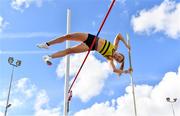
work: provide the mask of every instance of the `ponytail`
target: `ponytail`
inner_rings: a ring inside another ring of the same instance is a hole
[[[124,68],[124,64],[125,58],[123,54],[119,53],[123,58],[120,63],[121,63],[120,69],[123,70]]]

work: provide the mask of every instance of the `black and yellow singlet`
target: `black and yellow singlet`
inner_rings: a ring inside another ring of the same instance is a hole
[[[115,50],[115,46],[108,41],[106,39],[105,42],[103,46],[100,50],[101,51],[97,51],[106,58],[108,59],[108,57],[113,55],[113,53]]]

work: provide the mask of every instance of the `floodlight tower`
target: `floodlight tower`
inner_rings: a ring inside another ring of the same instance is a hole
[[[177,100],[177,98],[174,98],[172,99],[168,97],[166,99],[167,102],[171,103],[171,107],[173,112],[173,116],[175,116],[174,106],[173,105]]]
[[[8,93],[7,102],[6,104],[4,116],[8,115],[7,114],[7,111],[10,106],[11,108],[11,104],[9,104],[10,95],[13,78],[14,70],[15,67],[19,67],[21,65],[21,61],[20,60],[16,60],[15,64],[14,62],[14,58],[13,57],[9,57],[8,60],[8,62],[11,66],[12,64],[12,70],[10,82],[9,87]]]

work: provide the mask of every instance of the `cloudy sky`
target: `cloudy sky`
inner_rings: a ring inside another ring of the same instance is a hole
[[[49,51],[36,48],[36,44],[50,40],[66,33],[66,12],[69,7],[72,11],[72,19],[71,32],[87,32],[96,34],[106,12],[112,0],[31,0],[0,0],[0,93],[0,116],[4,115],[8,89],[12,67],[8,64],[7,60],[9,56],[22,60],[22,66],[15,68],[14,78],[11,93],[10,102],[12,105],[8,110],[8,115],[15,116],[63,116],[64,77],[65,67],[65,58],[53,59],[53,65],[49,67],[42,60],[42,56],[65,48],[65,43],[50,47]],[[177,116],[180,115],[180,25],[180,0],[117,0],[100,34],[101,38],[105,38],[112,42],[116,34],[120,33],[124,36],[129,32],[132,49],[133,78],[136,85],[135,89],[137,106],[137,112],[138,116],[172,116],[171,104],[166,101],[166,97],[175,98],[179,98],[174,105],[174,109]],[[123,75],[119,77],[114,74],[104,58],[96,52],[91,52],[81,72],[73,89],[73,97],[71,102],[69,114],[73,116],[120,116],[134,116],[133,106],[132,95],[129,75]],[[76,54],[70,56],[71,64],[70,75],[72,80],[75,75],[84,58],[86,53]],[[125,68],[129,67],[127,50],[124,45],[120,43],[118,50],[126,56]],[[79,43],[71,42],[71,47]]]

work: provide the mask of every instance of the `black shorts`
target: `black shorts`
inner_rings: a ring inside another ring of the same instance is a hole
[[[88,36],[86,40],[84,42],[90,49],[91,45],[92,44],[94,39],[95,39],[95,35],[89,34],[88,35]],[[92,48],[92,50],[97,50],[98,42],[99,38],[97,37],[96,36],[96,40]]]

